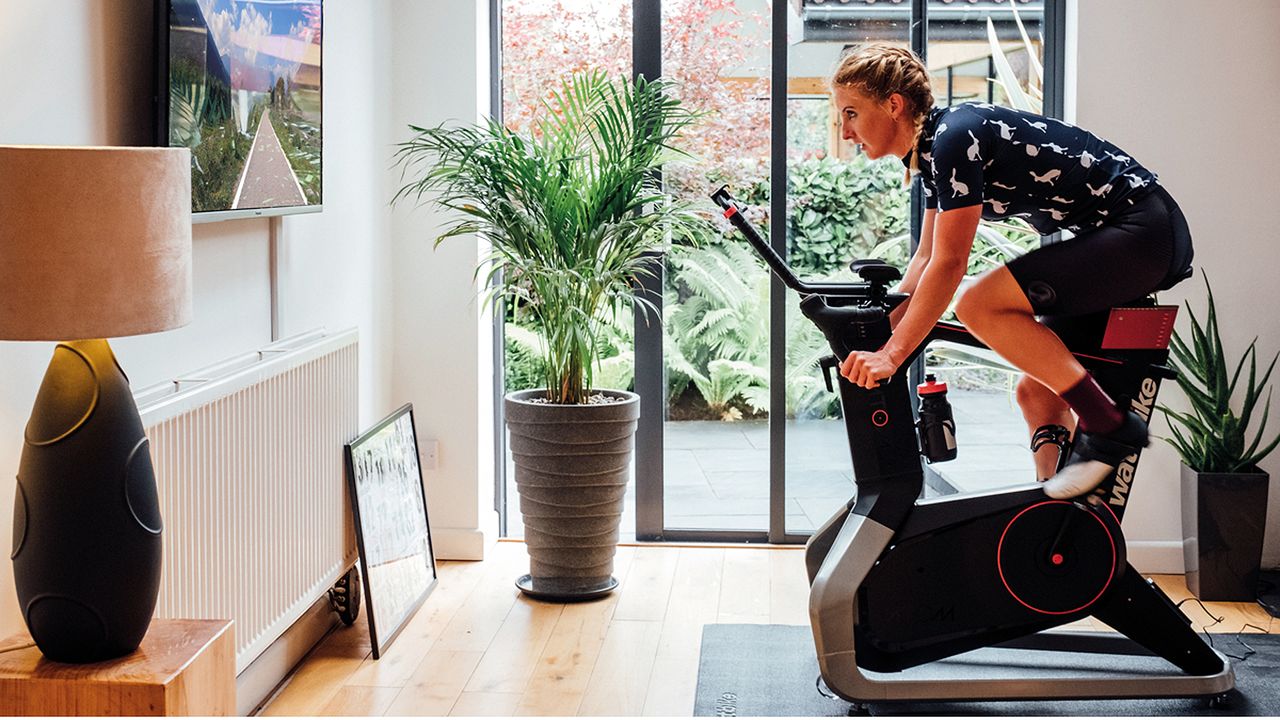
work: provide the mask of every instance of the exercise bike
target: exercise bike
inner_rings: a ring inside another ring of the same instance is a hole
[[[1215,706],[1223,705],[1235,679],[1227,658],[1204,642],[1174,603],[1153,583],[1128,564],[1121,523],[1133,485],[1140,452],[1127,457],[1094,493],[1068,501],[1049,499],[1038,484],[920,500],[924,474],[906,372],[931,341],[986,347],[960,325],[940,321],[891,379],[868,391],[836,375],[852,459],[857,495],[813,534],[806,547],[810,616],[822,679],[832,692],[857,706],[872,701],[1208,697]],[[834,353],[820,363],[830,389],[830,374],[851,350],[876,351],[890,338],[889,312],[907,298],[888,291],[900,271],[879,261],[857,261],[852,265],[862,283],[803,283],[742,215],[725,187],[711,197],[785,285],[801,294],[800,310],[822,330]],[[930,664],[973,650],[996,645],[1027,650],[1159,656],[1174,667],[1109,675],[1041,672],[1018,678],[946,677],[923,671]],[[1165,365],[1168,349],[1149,347],[1112,351],[1071,348],[1111,397],[1127,403],[1149,423],[1161,380],[1176,377]],[[1046,631],[1092,615],[1121,634]]]

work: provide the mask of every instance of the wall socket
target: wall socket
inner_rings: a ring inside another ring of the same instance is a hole
[[[421,441],[419,450],[421,466],[422,470],[436,470],[438,467],[438,441],[434,439],[428,439]]]

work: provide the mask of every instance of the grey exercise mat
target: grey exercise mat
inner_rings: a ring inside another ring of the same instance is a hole
[[[694,712],[694,716],[844,716],[851,704],[821,695],[816,685],[818,670],[811,631],[805,626],[727,624],[704,627]],[[872,715],[1029,715],[1033,716],[1280,715],[1280,637],[1252,634],[1239,636],[1256,651],[1245,660],[1232,660],[1237,682],[1227,709],[1210,709],[1204,699],[1173,699],[903,703],[871,703]],[[935,667],[913,669],[911,673],[1000,677],[1007,674],[1037,675],[1060,670],[1064,666],[1047,663],[1077,663],[1072,674],[1106,673],[1108,663],[1129,673],[1177,671],[1159,658],[1099,656],[1073,653],[1046,653],[987,648],[964,654]],[[1214,635],[1217,648],[1234,656],[1249,652],[1233,635]]]

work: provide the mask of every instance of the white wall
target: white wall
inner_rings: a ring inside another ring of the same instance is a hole
[[[480,559],[487,541],[496,537],[496,514],[493,509],[492,319],[482,310],[472,278],[482,248],[470,237],[452,238],[433,251],[434,239],[446,218],[409,200],[393,211],[395,343],[393,384],[402,399],[413,402],[419,437],[439,440],[438,469],[426,472],[428,505],[431,513],[434,547],[441,557]],[[489,104],[488,2],[421,2],[417,0],[394,0],[392,82],[395,92],[390,110],[393,143],[410,139],[409,124],[428,128],[444,123],[473,123],[487,113]]]
[[[337,329],[358,325],[361,345],[360,370],[361,426],[367,426],[393,408],[395,394],[391,390],[391,324],[389,176],[386,172],[389,138],[391,8],[387,0],[325,3],[325,212],[283,218],[279,270],[281,333],[286,335],[321,326]],[[151,41],[153,3],[136,0],[3,0],[0,4],[0,82],[0,144],[149,145],[150,92],[153,75]],[[112,342],[135,387],[141,387],[270,342],[268,220],[244,220],[194,226],[194,320],[186,329]],[[52,349],[51,343],[0,343],[0,499],[0,538],[10,537],[11,506],[24,424]],[[0,573],[0,633],[7,635],[22,627],[8,565]]]
[[[1277,240],[1276,166],[1280,165],[1280,146],[1273,141],[1280,112],[1280,98],[1272,89],[1280,72],[1280,55],[1274,42],[1275,28],[1280,27],[1280,4],[1271,0],[1241,0],[1209,6],[1197,0],[1078,0],[1075,12],[1078,25],[1075,110],[1078,123],[1119,145],[1155,172],[1183,208],[1195,239],[1195,266],[1205,271],[1213,284],[1224,343],[1233,360],[1258,335],[1259,356],[1267,360],[1280,349],[1280,244]],[[1162,442],[1144,455],[1126,524],[1127,537],[1158,551],[1162,566],[1142,569],[1181,571],[1181,560],[1174,544],[1181,535],[1177,456]],[[1276,452],[1261,466],[1272,475],[1264,565],[1280,565],[1280,452]],[[1161,301],[1181,304],[1187,298],[1203,318],[1205,292],[1198,276],[1161,296]],[[1280,431],[1280,395],[1273,405],[1270,434]],[[1167,386],[1160,400],[1171,405],[1183,402],[1177,390]],[[1168,435],[1164,421],[1157,422],[1156,434]]]

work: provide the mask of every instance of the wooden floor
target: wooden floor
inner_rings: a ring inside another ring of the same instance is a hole
[[[524,545],[517,542],[499,542],[484,562],[440,562],[438,587],[380,660],[370,658],[368,628],[363,622],[331,633],[304,661],[265,708],[264,715],[587,716],[692,715],[702,625],[710,623],[807,624],[807,583],[800,548],[631,546],[619,547],[615,573],[622,585],[608,598],[593,603],[561,605],[529,601],[513,586],[514,579],[528,570]],[[1209,615],[1192,600],[1182,606],[1197,628],[1212,624],[1211,632],[1267,631],[1280,625],[1255,603],[1208,603]],[[1176,601],[1189,597],[1181,576],[1157,576],[1157,583]],[[1076,629],[1100,629],[1089,620],[1081,620]]]

